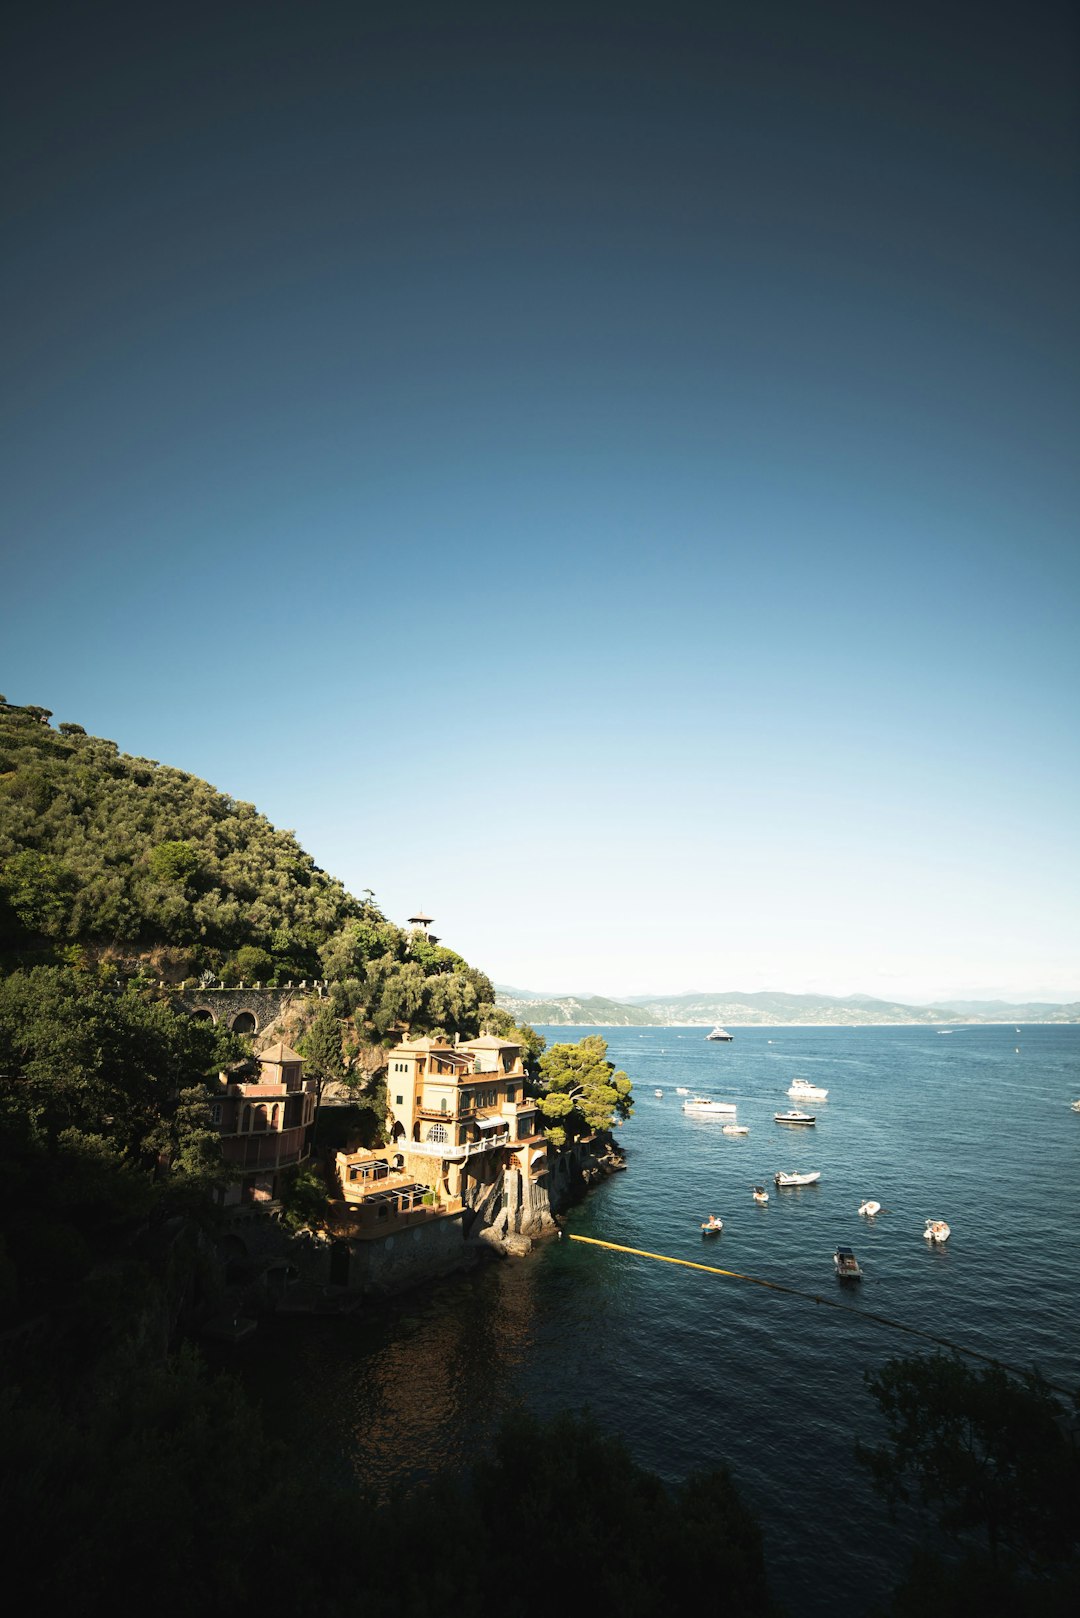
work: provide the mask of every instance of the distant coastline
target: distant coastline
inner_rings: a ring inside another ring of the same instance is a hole
[[[597,995],[543,994],[496,985],[496,1004],[521,1023],[573,1027],[639,1027],[708,1028],[718,1024],[733,1028],[918,1026],[935,1028],[1022,1025],[1068,1025],[1080,1023],[1080,1000],[1059,1004],[1040,1002],[965,1001],[951,1006],[942,1003],[916,1006],[859,995],[844,997],[790,994],[777,991],[711,994],[696,993],[674,996],[638,996],[624,1002]]]

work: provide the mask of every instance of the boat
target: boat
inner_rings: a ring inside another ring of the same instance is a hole
[[[945,1221],[927,1219],[923,1234],[925,1239],[935,1245],[942,1245],[947,1242],[951,1234],[949,1225]]]
[[[857,1210],[859,1215],[869,1217],[873,1217],[881,1211],[881,1204],[874,1200],[867,1200],[862,1203]]]
[[[834,1262],[837,1275],[840,1280],[858,1280],[862,1279],[863,1272],[851,1248],[846,1246],[837,1245],[834,1255]]]
[[[749,1126],[736,1123],[728,1123],[722,1126],[722,1132],[728,1135],[744,1136],[749,1134]]]
[[[716,1216],[710,1216],[708,1221],[702,1223],[701,1229],[704,1234],[719,1234],[723,1229],[723,1221]]]
[[[1071,1110],[1078,1112],[1080,1112],[1080,1099],[1079,1099],[1071,1103]]]
[[[769,1200],[769,1195],[766,1189],[761,1186],[756,1186],[752,1188],[752,1193],[755,1201],[760,1204],[767,1204]]]
[[[730,1121],[734,1119],[738,1107],[733,1103],[721,1102],[701,1097],[693,1097],[683,1103],[683,1112],[689,1115],[707,1117],[722,1117]]]
[[[733,1035],[723,1029],[720,1025],[716,1025],[713,1029],[706,1037],[707,1041],[718,1041],[729,1042],[733,1040]]]
[[[791,1098],[824,1101],[828,1095],[828,1090],[817,1086],[802,1078],[794,1078],[786,1093]]]
[[[820,1171],[812,1171],[807,1173],[785,1172],[777,1172],[774,1176],[774,1182],[779,1187],[794,1187],[815,1184],[820,1181],[821,1175]]]
[[[684,1087],[676,1087],[676,1094],[679,1095],[685,1096],[689,1094],[688,1088]]]
[[[778,1123],[809,1126],[816,1124],[816,1116],[792,1109],[785,1112],[774,1114],[774,1121]]]
[[[662,1098],[664,1094],[663,1089],[657,1089],[653,1092],[657,1098]]]

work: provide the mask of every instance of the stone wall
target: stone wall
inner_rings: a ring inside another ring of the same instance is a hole
[[[219,988],[169,989],[171,1003],[195,1016],[208,1016],[216,1023],[232,1028],[241,1020],[240,1029],[258,1042],[283,1018],[288,1007],[313,997],[322,997],[327,990],[324,983],[303,983],[274,988],[260,986]],[[253,1029],[245,1020],[250,1017],[255,1021]]]

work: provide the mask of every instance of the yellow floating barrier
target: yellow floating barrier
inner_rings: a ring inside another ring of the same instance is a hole
[[[992,1356],[863,1309],[799,1289],[712,1265],[652,1252],[576,1234],[566,1233],[572,1241],[620,1253],[734,1279],[841,1311],[857,1318],[914,1336],[962,1355],[1000,1366],[1021,1376],[1026,1375],[1026,1371]],[[1067,1390],[1046,1382],[1055,1391],[1068,1394]]]

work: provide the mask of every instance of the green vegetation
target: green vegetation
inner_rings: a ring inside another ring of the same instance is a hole
[[[554,1578],[583,1610],[645,1618],[686,1606],[704,1590],[711,1591],[709,1611],[765,1617],[771,1613],[759,1529],[722,1468],[697,1476],[671,1491],[587,1419],[564,1415],[545,1422],[522,1412],[506,1422],[491,1454],[464,1481],[444,1480],[379,1506],[323,1470],[314,1478],[267,1436],[239,1386],[228,1379],[208,1379],[190,1353],[156,1364],[126,1349],[101,1370],[91,1400],[69,1395],[56,1406],[32,1385],[0,1401],[0,1468],[7,1484],[7,1577],[14,1588],[32,1588],[43,1611],[67,1606],[76,1591],[79,1610],[90,1618],[144,1605],[148,1589],[161,1618],[188,1618],[194,1613],[233,1618],[269,1612],[352,1618],[358,1603],[414,1618],[442,1611],[482,1611],[496,1589],[523,1618],[548,1618]],[[459,1555],[420,1555],[418,1546],[457,1546]]]
[[[165,965],[218,970],[238,951],[251,946],[263,952],[258,963],[265,973],[298,979],[318,974],[318,949],[361,907],[302,850],[291,833],[276,830],[252,805],[235,801],[194,776],[153,761],[121,755],[113,742],[86,735],[70,724],[57,734],[39,709],[0,706],[0,950],[25,953],[73,942],[113,946],[130,954],[156,952]]]
[[[105,957],[123,975],[141,969],[174,982],[208,971],[226,984],[298,982],[324,976],[334,982],[334,1010],[374,1041],[387,1041],[403,1023],[413,1032],[471,1035],[498,1022],[491,981],[453,951],[387,921],[369,893],[357,900],[317,866],[291,833],[276,830],[252,805],[236,801],[190,774],[148,760],[121,755],[113,742],[90,736],[74,723],[52,729],[47,709],[0,704],[0,968]]]
[[[856,1454],[893,1511],[901,1504],[916,1506],[956,1545],[957,1557],[921,1549],[890,1610],[895,1614],[960,1618],[973,1611],[998,1615],[1075,1611],[1080,1582],[1077,1554],[1080,1549],[1080,1456],[1074,1414],[1036,1372],[1015,1376],[996,1364],[975,1371],[957,1358],[937,1354],[893,1359],[864,1378],[886,1421],[887,1442],[873,1447],[856,1444]]]
[[[574,1044],[556,1044],[539,1057],[538,1080],[543,1090],[539,1104],[541,1112],[553,1125],[545,1133],[553,1145],[560,1146],[586,1131],[609,1129],[616,1118],[627,1119],[632,1113],[631,1081],[607,1059],[607,1045],[602,1037],[593,1034]]]

